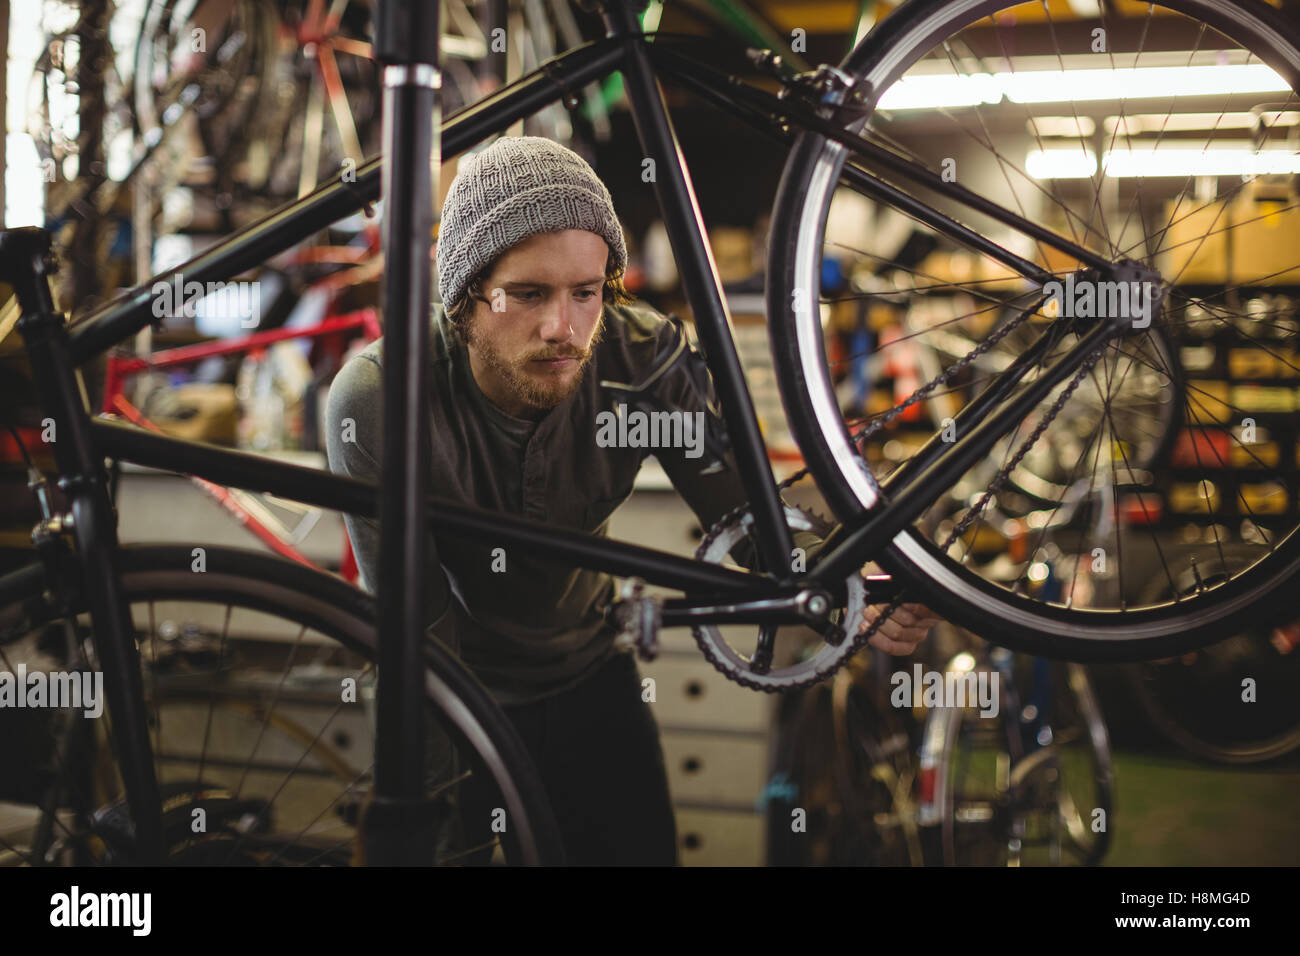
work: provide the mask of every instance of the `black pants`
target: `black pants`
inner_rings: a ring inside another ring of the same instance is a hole
[[[657,722],[648,703],[642,700],[642,687],[634,656],[618,652],[586,681],[555,696],[528,705],[504,708],[531,755],[547,791],[570,865],[674,865],[676,861],[676,834]],[[477,774],[460,789],[461,818],[470,846],[490,839],[493,814],[501,801]]]

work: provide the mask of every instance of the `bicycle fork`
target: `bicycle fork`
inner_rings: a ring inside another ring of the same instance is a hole
[[[59,488],[70,501],[71,517],[92,623],[92,641],[104,675],[108,712],[112,720],[119,767],[135,831],[136,863],[159,864],[165,857],[160,795],[152,758],[140,665],[128,604],[124,601],[120,577],[113,560],[118,547],[114,511],[108,494],[105,468],[93,445],[86,399],[70,354],[68,329],[63,315],[54,311],[49,278],[56,271],[50,252],[50,234],[36,227],[0,232],[0,279],[12,283],[22,311],[18,322],[42,408],[49,417],[43,422],[60,475]]]

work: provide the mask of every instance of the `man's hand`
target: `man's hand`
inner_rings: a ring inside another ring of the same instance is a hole
[[[892,655],[904,656],[913,653],[917,645],[927,636],[930,629],[941,620],[933,611],[918,603],[906,603],[900,605],[868,640],[868,644]],[[862,633],[881,616],[884,610],[884,605],[868,605],[863,609],[862,618],[858,633]],[[880,567],[869,561],[861,570],[864,575],[881,573]]]

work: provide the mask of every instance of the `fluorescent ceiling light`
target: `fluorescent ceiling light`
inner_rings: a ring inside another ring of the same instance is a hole
[[[1140,114],[1122,117],[1110,116],[1104,120],[1105,131],[1109,134],[1115,133],[1118,128],[1120,135],[1160,134],[1162,130],[1166,132],[1207,131],[1235,129],[1254,129],[1257,121],[1262,119],[1265,129],[1300,126],[1300,111],[1263,110],[1258,114],[1250,112],[1215,112],[1160,114]]]
[[[925,60],[884,92],[878,104],[882,110],[960,107],[999,103],[1003,97],[1020,104],[1093,100],[1155,98],[1190,98],[1195,96],[1291,92],[1283,79],[1266,64],[1241,62],[1242,56],[1226,56],[1227,62],[1190,62],[1201,58],[1189,53],[1143,57],[1141,66],[1120,66],[1123,61],[1138,62],[1138,57],[1115,55],[1115,67],[1096,69],[1084,64],[1096,64],[1098,59],[1032,57],[1007,65],[1006,71],[986,72],[973,65],[971,71],[954,72],[951,64]],[[1182,56],[1183,65],[1163,65]]]
[[[1240,65],[1107,69],[994,74],[999,86],[1011,101],[1024,104],[1044,102],[1147,98],[1163,98],[1258,93],[1285,92],[1289,89],[1275,71],[1263,64]]]
[[[1103,154],[1101,166],[1104,175],[1119,178],[1148,177],[1175,177],[1289,175],[1300,174],[1300,152],[1282,148],[1257,150],[1248,142],[1225,142],[1220,146],[1208,149],[1180,147],[1166,144],[1157,149],[1116,149]],[[1090,151],[1085,153],[1077,148],[1033,150],[1027,154],[1025,168],[1028,175],[1040,179],[1090,178],[1097,172],[1096,155]]]
[[[879,100],[878,109],[888,110],[959,107],[998,103],[1002,98],[1002,90],[992,75],[984,73],[965,75],[932,75],[906,76],[891,86]]]
[[[1087,116],[1043,116],[1041,117],[1030,117],[1026,122],[1026,129],[1031,135],[1053,137],[1065,137],[1076,138],[1091,136],[1095,131],[1096,125],[1094,120]]]
[[[1115,178],[1172,176],[1181,177],[1206,176],[1244,176],[1290,174],[1300,174],[1300,153],[1286,149],[1266,149],[1257,151],[1247,145],[1234,148],[1226,146],[1207,149],[1184,149],[1164,147],[1158,149],[1117,149],[1104,154],[1103,167],[1106,174]]]
[[[1097,157],[1092,150],[1070,149],[1052,149],[1031,151],[1026,158],[1026,171],[1031,177],[1043,179],[1091,178],[1097,170]]]

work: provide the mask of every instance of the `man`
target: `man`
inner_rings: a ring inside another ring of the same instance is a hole
[[[598,416],[618,403],[599,382],[642,383],[661,365],[653,390],[664,407],[693,413],[708,408],[689,371],[699,352],[674,352],[678,327],[648,308],[633,308],[621,280],[627,259],[623,236],[608,190],[578,154],[542,137],[504,138],[462,163],[444,203],[436,255],[444,310],[435,309],[431,354],[433,494],[602,536],[611,512],[629,496],[646,447],[606,447]],[[613,598],[612,578],[507,547],[504,541],[447,538],[435,543],[430,581],[432,630],[484,682],[522,735],[542,775],[572,864],[672,864],[676,858],[674,824],[655,718],[643,699],[635,659],[616,651],[602,612]],[[378,480],[382,341],[371,345],[341,370],[328,399],[328,452],[333,470]],[[733,466],[716,469],[695,446],[652,450],[706,529],[746,498]],[[936,619],[919,605],[906,605],[870,639],[872,644],[891,653],[910,653]],[[378,554],[377,522],[347,517],[364,587],[374,591]],[[489,807],[475,790],[461,800],[466,830],[482,835]]]

